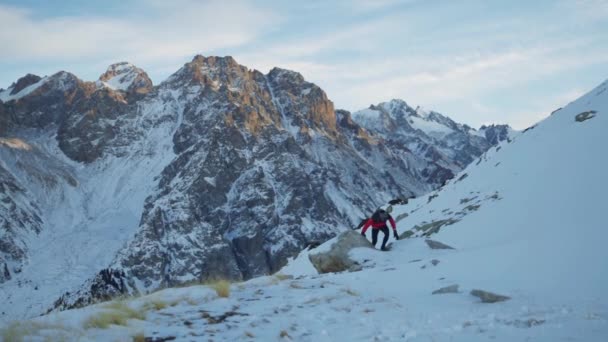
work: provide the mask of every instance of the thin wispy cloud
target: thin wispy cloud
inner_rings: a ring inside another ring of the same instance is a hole
[[[397,98],[443,112],[462,122],[475,126],[490,122],[508,122],[521,129],[531,125],[549,108],[556,107],[564,96],[579,94],[581,89],[590,89],[608,76],[602,75],[608,62],[608,1],[597,0],[518,2],[503,3],[472,0],[457,2],[434,2],[410,0],[376,0],[284,2],[272,0],[198,1],[191,0],[163,1],[137,0],[124,4],[121,11],[96,15],[51,15],[18,5],[0,7],[0,45],[0,62],[8,66],[0,71],[0,86],[10,84],[17,76],[16,72],[31,71],[26,66],[33,65],[44,71],[63,68],[87,79],[96,78],[110,62],[128,60],[146,69],[157,84],[198,53],[209,55],[233,55],[241,64],[266,72],[275,66],[295,70],[322,87],[338,108],[357,110],[370,104]]]
[[[112,17],[53,17],[40,20],[33,17],[31,11],[13,7],[0,6],[0,45],[4,47],[0,52],[0,60],[19,59],[31,60],[44,58],[73,60],[85,57],[93,58],[106,57],[122,59],[130,57],[135,57],[143,61],[188,56],[202,50],[211,51],[222,48],[228,48],[251,42],[261,33],[271,27],[271,22],[277,22],[280,18],[271,11],[266,11],[243,1],[208,1],[204,2],[181,0],[171,2],[170,6],[162,2],[147,2],[149,6],[144,15],[135,10]]]

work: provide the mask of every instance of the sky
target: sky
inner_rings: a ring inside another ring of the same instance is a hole
[[[0,88],[8,88],[14,81],[28,73],[44,76],[63,70],[71,72],[86,81],[95,81],[113,62],[128,61],[145,70],[157,85],[198,54],[204,55],[233,56],[240,64],[266,73],[274,66],[298,71],[308,80],[324,89],[337,108],[354,111],[395,98],[403,99],[411,106],[434,110],[474,127],[494,123],[506,123],[523,130],[608,79],[608,0],[500,1],[470,0],[333,0],[282,1],[276,0],[118,0],[90,1],[0,0]]]

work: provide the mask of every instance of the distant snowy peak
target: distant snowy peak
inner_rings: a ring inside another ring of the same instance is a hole
[[[369,129],[385,133],[397,130],[404,131],[418,130],[427,135],[440,139],[447,135],[456,132],[482,137],[487,139],[491,144],[495,144],[501,141],[514,136],[517,132],[507,125],[498,125],[482,126],[481,130],[476,130],[465,124],[458,123],[450,118],[435,111],[429,111],[419,106],[415,108],[411,107],[404,101],[397,98],[387,102],[383,102],[377,105],[372,105],[368,108],[353,113],[352,117],[356,122]]]
[[[42,84],[41,80],[44,80],[36,75],[28,74],[21,78],[16,82],[11,85],[8,89],[4,90],[0,90],[0,99],[2,102],[6,102],[19,99],[29,94],[36,89]]]
[[[414,109],[402,100],[394,99],[388,102],[384,102],[377,105],[372,105],[367,109],[355,112],[353,115],[354,120],[365,127],[373,130],[389,132],[397,130],[409,131],[414,130],[419,130],[426,134],[440,137],[453,132],[455,130],[459,130],[463,126],[456,123],[452,120],[436,112],[431,111],[427,111],[420,107]]]
[[[74,88],[76,84],[81,81],[77,77],[70,73],[64,71],[60,71],[52,75],[41,78],[35,75],[29,74],[21,78],[7,89],[0,91],[0,101],[7,102],[14,100],[20,100],[31,95],[35,95],[39,93],[43,93],[51,91],[63,91]]]
[[[147,93],[152,89],[153,85],[146,72],[130,63],[126,62],[121,62],[110,65],[105,73],[100,76],[99,81],[105,86],[114,90],[119,90],[134,93]]]

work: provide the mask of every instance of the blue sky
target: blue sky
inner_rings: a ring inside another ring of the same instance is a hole
[[[523,129],[546,116],[555,109],[568,103],[608,78],[608,0],[502,1],[465,0],[461,1],[372,0],[300,1],[241,0],[207,1],[181,0],[168,1],[150,0],[60,1],[0,0],[0,87],[5,88],[26,73],[49,75],[60,70],[70,71],[85,80],[96,80],[111,63],[127,60],[146,70],[156,85],[197,55],[232,55],[239,63],[266,73],[274,66],[296,70],[325,90],[336,107],[353,111],[395,98],[449,115],[456,120],[476,127],[489,123],[508,123],[516,128]]]

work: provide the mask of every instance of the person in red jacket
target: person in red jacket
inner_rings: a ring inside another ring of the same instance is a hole
[[[387,251],[386,244],[389,238],[389,230],[386,221],[389,221],[392,227],[395,239],[398,240],[399,238],[396,229],[396,224],[390,213],[392,210],[392,206],[388,206],[386,210],[381,208],[376,211],[365,223],[362,228],[361,235],[365,236],[367,230],[371,225],[372,229],[372,243],[375,247],[377,240],[379,231],[382,231],[384,235],[383,241],[381,246],[381,250]]]

